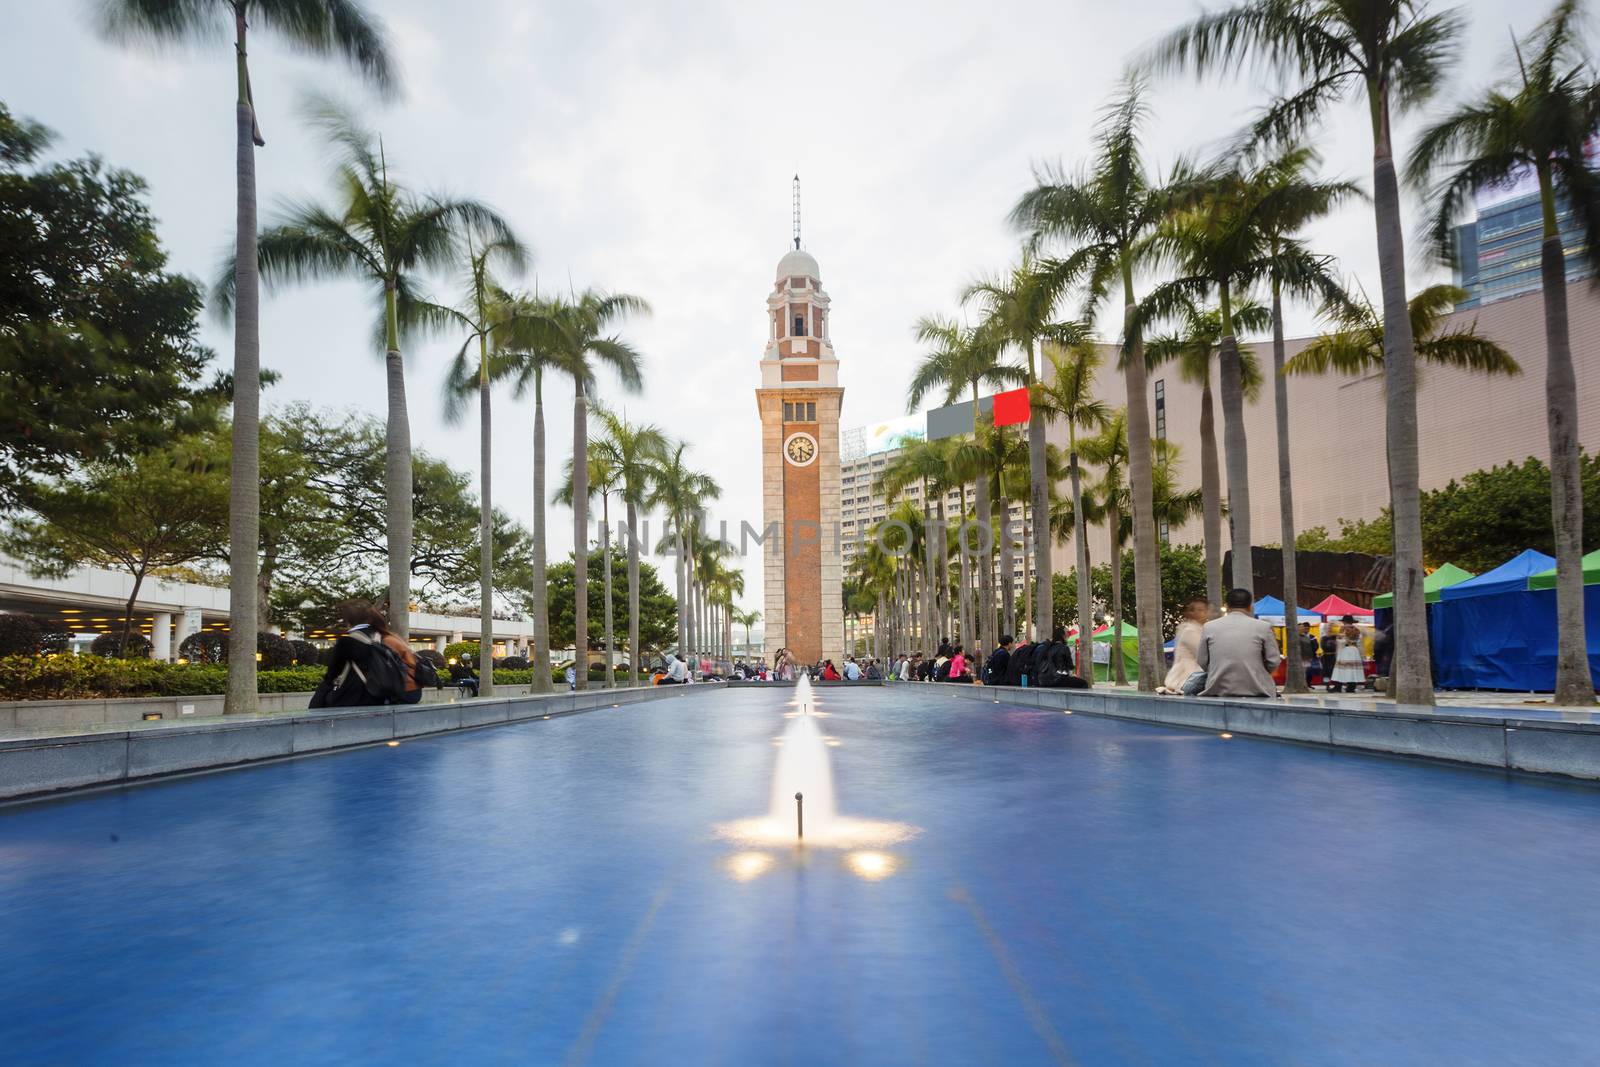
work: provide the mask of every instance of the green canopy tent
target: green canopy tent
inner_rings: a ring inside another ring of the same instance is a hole
[[[1588,585],[1600,584],[1600,549],[1582,556],[1583,584]],[[1551,568],[1531,575],[1528,581],[1528,589],[1532,590],[1556,588],[1556,568]]]
[[[1441,590],[1473,578],[1474,574],[1447,562],[1424,578],[1425,603],[1431,604],[1439,602]],[[1394,599],[1393,593],[1385,593],[1374,598],[1372,607],[1376,609],[1392,608]]]
[[[1121,627],[1120,651],[1123,658],[1123,665],[1126,676],[1131,680],[1136,680],[1138,676],[1138,632],[1132,625],[1123,620]],[[1115,660],[1109,660],[1105,662],[1095,662],[1094,669],[1096,681],[1111,681],[1115,676]],[[1093,642],[1109,644],[1113,641],[1113,629],[1110,623],[1093,635]],[[1111,656],[1117,656],[1119,649],[1113,644],[1110,649]]]

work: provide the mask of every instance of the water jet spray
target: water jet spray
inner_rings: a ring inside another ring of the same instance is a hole
[[[802,841],[804,837],[803,798],[803,792],[795,792],[797,828],[797,837]]]

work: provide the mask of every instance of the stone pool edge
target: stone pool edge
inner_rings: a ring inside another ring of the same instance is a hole
[[[1600,780],[1600,725],[1514,717],[1452,716],[1449,712],[1397,707],[1371,711],[1286,704],[1278,701],[1225,700],[1108,692],[1000,686],[942,686],[937,690],[953,697],[985,702],[1064,710],[1089,715],[1230,733],[1237,736],[1285,740],[1350,750],[1391,754],[1527,773],[1553,775],[1591,781]]]
[[[195,722],[175,722],[170,726],[0,741],[0,802],[43,798],[81,790],[127,783],[490,726],[562,717],[609,707],[680,697],[701,688],[672,686],[623,688],[462,701],[454,703],[304,711]]]

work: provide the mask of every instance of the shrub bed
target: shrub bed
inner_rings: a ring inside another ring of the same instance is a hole
[[[124,660],[93,656],[60,655],[49,657],[15,656],[0,658],[0,700],[98,699],[120,697],[221,695],[225,690],[226,668],[220,665],[174,664],[150,660]],[[258,691],[266,693],[313,691],[322,678],[323,669],[314,665],[258,671]]]

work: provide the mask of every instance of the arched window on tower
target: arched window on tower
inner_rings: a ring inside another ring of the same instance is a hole
[[[793,336],[802,337],[807,335],[805,320],[804,314],[796,314],[793,318]]]

